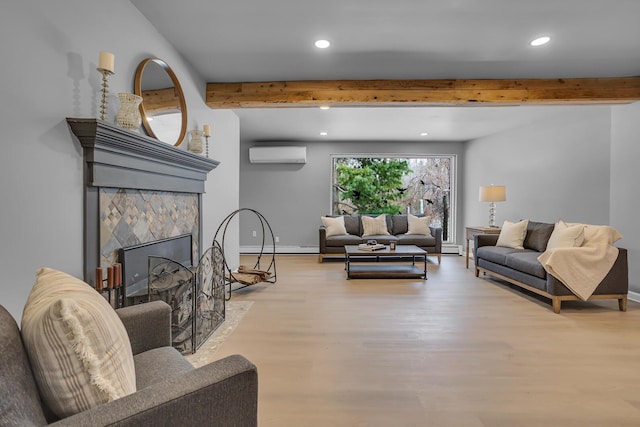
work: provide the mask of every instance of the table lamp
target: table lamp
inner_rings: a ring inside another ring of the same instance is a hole
[[[506,201],[506,186],[499,186],[491,185],[489,186],[480,186],[479,191],[479,201],[484,202],[490,202],[489,209],[489,227],[496,227],[495,222],[495,212],[496,206],[495,202]]]

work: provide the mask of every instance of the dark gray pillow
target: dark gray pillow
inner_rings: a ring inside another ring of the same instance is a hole
[[[361,236],[360,219],[359,215],[344,215],[345,228],[348,234]]]
[[[406,214],[400,214],[398,215],[392,215],[392,222],[393,226],[391,234],[396,235],[402,234],[406,234],[408,230],[408,220]]]
[[[547,243],[554,229],[554,224],[545,223],[529,221],[527,229],[527,233],[522,246],[526,249],[531,249],[540,252],[544,252],[546,249]]]

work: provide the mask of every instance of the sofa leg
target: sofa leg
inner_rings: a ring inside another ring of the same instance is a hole
[[[619,309],[621,311],[626,312],[627,310],[627,297],[626,295],[622,298],[618,299]]]
[[[475,277],[479,277],[479,270],[476,266],[475,271]]]
[[[441,262],[441,254],[438,254],[438,263],[440,266]]]
[[[319,263],[323,263],[323,260],[324,258],[322,254],[319,254],[319,260],[318,258]]]
[[[552,304],[554,313],[559,314],[561,309],[561,299],[558,297],[552,297]]]

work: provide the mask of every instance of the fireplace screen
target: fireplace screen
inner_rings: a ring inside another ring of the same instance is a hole
[[[206,250],[195,267],[191,267],[165,257],[148,256],[148,289],[149,301],[162,300],[171,306],[172,313],[171,317],[172,341],[173,346],[182,353],[194,353],[225,320],[225,306],[224,289],[225,291],[223,253],[218,243],[214,241],[214,245]]]

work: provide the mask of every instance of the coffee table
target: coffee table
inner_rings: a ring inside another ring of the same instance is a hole
[[[424,250],[414,245],[397,245],[395,249],[391,250],[388,245],[383,249],[375,251],[360,250],[357,245],[345,245],[345,268],[348,279],[355,278],[422,278],[427,279],[427,252]],[[416,261],[423,261],[422,269],[416,265]]]

